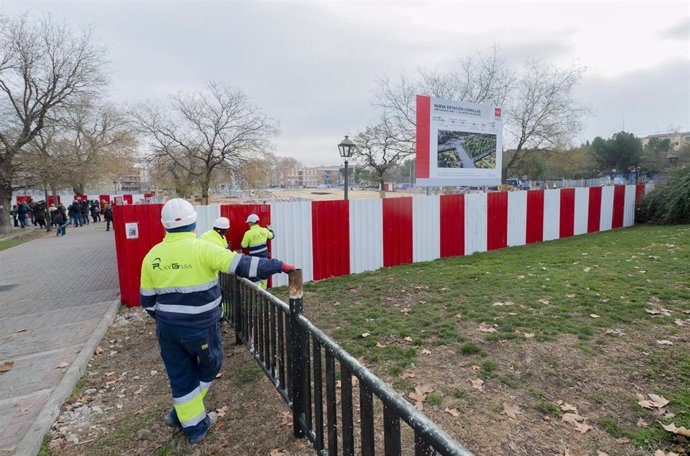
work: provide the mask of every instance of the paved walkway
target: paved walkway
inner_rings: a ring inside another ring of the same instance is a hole
[[[118,308],[117,268],[113,232],[105,232],[105,223],[97,223],[81,228],[68,227],[67,236],[58,238],[53,234],[0,252],[0,364],[6,361],[15,362],[10,370],[0,374],[0,455],[32,456],[38,451],[44,435],[57,416],[60,406],[70,395]]]

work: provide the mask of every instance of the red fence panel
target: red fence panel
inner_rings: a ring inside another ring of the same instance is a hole
[[[588,221],[588,228],[587,232],[591,233],[600,231],[601,204],[602,202],[602,187],[589,187],[589,198]]]
[[[130,205],[133,204],[133,195],[129,194],[124,194],[126,195],[122,195],[122,200],[128,204]]]
[[[636,205],[639,205],[644,197],[645,196],[646,184],[636,184],[635,195],[636,200],[635,201]]]
[[[388,267],[400,264],[412,263],[413,255],[413,238],[412,225],[413,209],[412,198],[405,197],[403,198],[394,198],[384,199],[382,207],[383,211],[383,261],[384,267]]]
[[[440,254],[442,258],[454,256],[460,256],[464,255],[465,249],[465,201],[463,193],[458,195],[440,195]]]
[[[220,212],[222,217],[227,217],[230,221],[230,228],[226,234],[226,238],[230,244],[231,249],[236,250],[241,249],[241,242],[245,233],[249,228],[246,222],[247,217],[251,214],[255,214],[259,216],[259,224],[264,227],[271,225],[271,218],[270,205],[266,204],[245,204],[243,205],[221,205]],[[271,251],[271,241],[268,241],[269,255]]]
[[[612,229],[621,228],[623,224],[625,208],[625,195],[626,185],[618,185],[614,187],[613,213],[612,220]]]
[[[30,196],[17,196],[16,198],[16,202],[17,204],[26,203],[31,203],[32,199],[32,197]]]
[[[560,189],[560,220],[559,237],[561,238],[574,236],[575,206],[575,189],[573,188]]]
[[[526,228],[526,244],[543,241],[544,209],[544,190],[531,190],[527,192],[527,205]]]
[[[508,208],[508,192],[491,192],[487,194],[487,250],[493,250],[507,247]]]
[[[104,195],[99,195],[99,202],[105,201],[110,204],[112,202],[111,199],[110,195],[106,195],[108,194]]]
[[[312,236],[314,281],[330,277],[350,274],[349,235],[349,201],[343,200],[336,201],[320,201],[312,203]]]
[[[162,205],[114,205],[113,221],[113,228],[115,232],[119,285],[120,283],[121,304],[131,307],[140,305],[139,296],[141,266],[143,259],[150,249],[164,238],[165,231],[160,221],[160,216]],[[130,223],[136,223],[137,231],[137,236],[133,237],[133,233],[127,233],[126,225]]]

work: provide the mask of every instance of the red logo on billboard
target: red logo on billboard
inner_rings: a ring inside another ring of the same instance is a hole
[[[495,117],[500,118],[501,116],[501,108],[497,107],[495,107]]]

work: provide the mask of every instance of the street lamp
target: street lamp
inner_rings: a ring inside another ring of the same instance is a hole
[[[348,201],[348,159],[352,156],[356,146],[349,138],[347,134],[344,139],[338,146],[339,151],[340,155],[344,160],[345,169],[344,170],[344,199]]]

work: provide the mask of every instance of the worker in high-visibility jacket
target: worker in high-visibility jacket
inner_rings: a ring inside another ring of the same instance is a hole
[[[199,237],[199,239],[215,244],[222,248],[227,249],[228,247],[228,243],[225,235],[229,229],[230,225],[229,219],[225,217],[220,217],[215,220],[212,229],[205,232]]]
[[[294,267],[281,261],[245,256],[198,239],[194,233],[197,215],[192,204],[178,197],[167,202],[161,211],[161,221],[167,232],[165,238],[148,252],[142,263],[140,297],[142,306],[157,322],[156,331],[162,359],[168,375],[172,392],[174,407],[163,419],[167,425],[183,429],[190,442],[194,444],[200,442],[217,420],[215,412],[206,412],[203,400],[211,384],[222,366],[223,356],[219,321],[221,317],[221,291],[218,280],[218,272],[230,273],[245,277],[263,279],[274,273],[291,271]]]
[[[264,228],[259,225],[259,217],[255,214],[250,214],[245,222],[248,224],[249,228],[245,233],[241,242],[241,248],[248,248],[249,255],[261,258],[270,258],[267,241],[274,238],[274,232],[270,227]],[[257,280],[260,287],[265,289],[267,286],[267,280]]]

